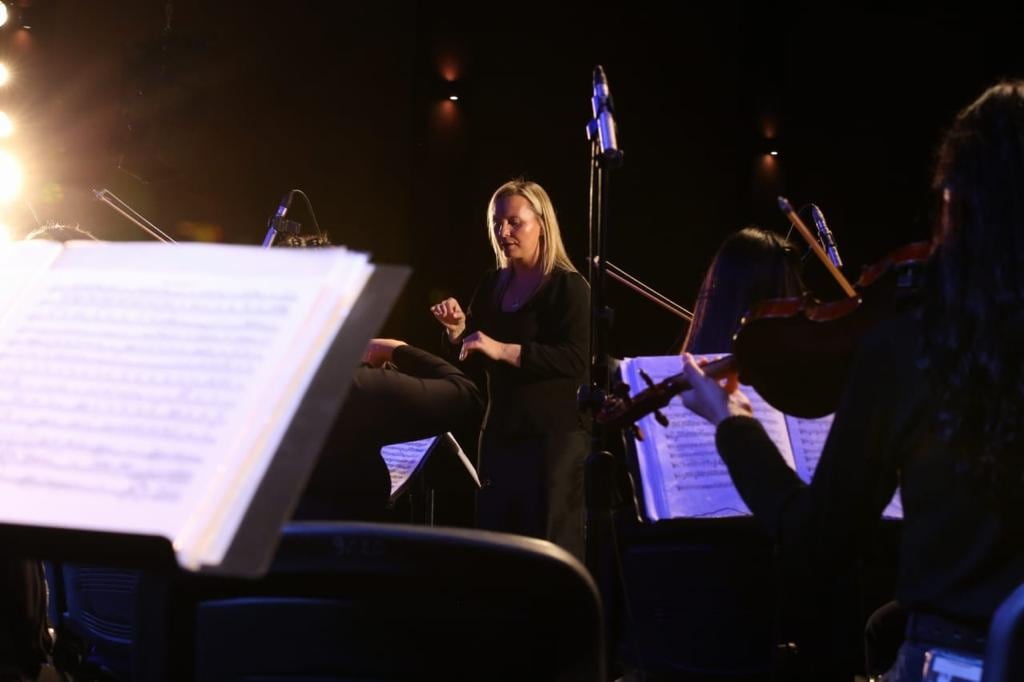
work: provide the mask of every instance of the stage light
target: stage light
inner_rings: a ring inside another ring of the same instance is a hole
[[[10,79],[10,71],[6,65],[0,63],[0,87],[8,83]]]
[[[18,163],[14,156],[7,152],[0,152],[0,202],[8,202],[14,199],[18,194],[21,188],[22,182],[22,173]]]
[[[7,243],[13,241],[12,232],[6,224],[0,223],[0,244]]]
[[[780,154],[779,153],[777,150],[771,150],[769,153],[771,156],[776,157]]]
[[[4,112],[0,111],[0,138],[8,137],[14,133],[14,127],[12,122],[8,115]]]
[[[453,94],[448,97],[449,100],[455,102],[453,101],[458,101],[459,97],[458,96]]]
[[[6,3],[0,2],[0,26],[4,25],[8,22],[9,16],[9,11]]]

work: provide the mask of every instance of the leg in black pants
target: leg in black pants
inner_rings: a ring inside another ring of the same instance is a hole
[[[296,514],[296,518],[336,519],[341,518],[372,520],[383,513],[390,493],[390,476],[379,452],[382,445],[425,438],[460,428],[480,418],[482,403],[476,384],[458,369],[442,359],[412,346],[402,346],[394,350],[393,361],[398,369],[361,367],[356,371],[348,396],[331,432]]]
[[[566,549],[580,560],[584,561],[584,534],[583,467],[590,448],[589,434],[583,431],[571,431],[524,438],[504,438],[485,433],[481,439],[480,470],[484,487],[478,495],[478,524],[480,528],[547,539]]]

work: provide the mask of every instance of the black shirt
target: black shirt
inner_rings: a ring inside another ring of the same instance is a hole
[[[590,428],[589,422],[577,407],[576,393],[579,386],[589,381],[589,288],[583,277],[575,272],[555,269],[536,293],[519,310],[508,312],[501,310],[502,283],[499,270],[488,271],[478,286],[467,311],[466,335],[479,330],[497,341],[522,345],[520,367],[491,360],[477,352],[466,361],[471,368],[484,373],[488,405],[483,428],[492,434],[514,437]]]
[[[932,421],[937,408],[926,375],[917,362],[921,324],[911,313],[880,326],[863,343],[811,484],[805,486],[785,463],[757,420],[732,416],[718,425],[717,446],[742,496],[756,516],[783,545],[806,551],[816,568],[825,571],[851,561],[866,535],[872,530],[899,483],[905,516],[897,597],[908,608],[982,625],[987,622],[1000,602],[1024,580],[1023,505],[1002,514],[968,480],[951,452],[936,436]]]

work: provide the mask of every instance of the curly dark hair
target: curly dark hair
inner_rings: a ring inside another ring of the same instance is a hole
[[[936,416],[938,433],[960,460],[963,471],[1001,502],[1019,499],[1024,489],[1024,451],[1021,447],[1021,429],[1024,424],[1024,81],[999,82],[958,115],[940,146],[932,185],[942,204],[924,309],[923,358],[939,403]]]

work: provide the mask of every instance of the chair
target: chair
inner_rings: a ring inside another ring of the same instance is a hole
[[[379,680],[458,679],[602,680],[605,674],[602,613],[595,585],[583,567],[567,553],[548,542],[488,532],[395,525],[308,522],[286,526],[271,573],[242,594],[204,600],[197,606],[195,674],[198,680]]]
[[[989,631],[985,655],[982,682],[1008,682],[1024,679],[1024,585],[1021,585],[1005,599],[995,613]]]
[[[130,675],[136,613],[136,592],[140,577],[139,572],[76,564],[61,564],[60,571],[64,604],[57,603],[60,609],[58,638],[71,636],[79,638],[86,648],[84,663],[98,668],[119,679],[128,679]]]

